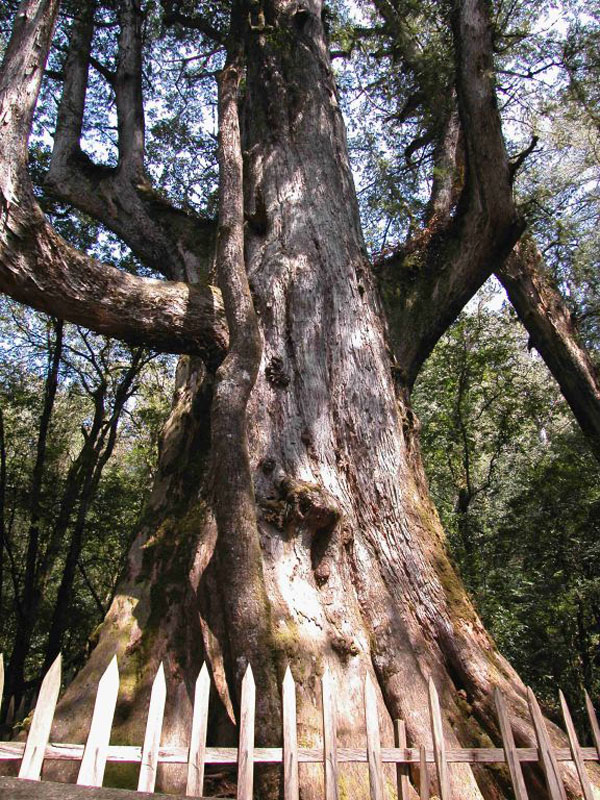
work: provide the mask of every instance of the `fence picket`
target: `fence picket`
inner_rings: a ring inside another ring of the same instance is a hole
[[[443,728],[438,694],[432,678],[429,678],[429,705],[433,742],[434,755],[438,777],[441,800],[451,800],[446,751],[443,733]]]
[[[585,800],[594,800],[592,788],[589,779],[583,760],[581,749],[566,700],[562,691],[559,690],[559,697],[563,716],[573,759],[577,770]]]
[[[156,674],[152,687],[147,721],[137,790],[153,793],[155,786],[157,774],[158,758],[166,698],[166,682],[162,661]]]
[[[33,716],[24,751],[18,777],[34,780],[40,779],[46,746],[48,742],[53,718],[61,683],[61,655],[59,654],[48,671],[41,685],[39,697]]]
[[[338,800],[338,766],[337,743],[337,718],[333,687],[333,680],[328,667],[326,667],[322,678],[322,698],[323,718],[324,752],[325,800]]]
[[[367,744],[367,755],[369,770],[371,800],[384,800],[384,788],[383,771],[381,757],[381,748],[377,701],[373,684],[367,672],[364,687],[364,697]]]
[[[398,800],[409,800],[409,788],[408,769],[407,765],[396,764]],[[395,747],[400,748],[407,748],[406,728],[404,720],[394,720]]]
[[[238,769],[237,800],[252,800],[253,794],[254,741],[255,727],[255,684],[251,668],[249,664],[242,682],[241,693],[238,753]]]
[[[546,777],[547,785],[551,800],[567,800],[566,794],[557,763],[538,702],[532,690],[527,686],[527,697],[531,715],[534,725],[540,753],[542,767]]]
[[[586,707],[591,728],[594,742],[598,757],[600,761],[600,728],[594,707],[587,691],[585,691],[585,697]]]
[[[77,784],[98,787],[102,785],[112,726],[119,688],[119,676],[116,655],[112,659],[99,682],[91,724],[78,775]]]
[[[202,795],[204,779],[204,772],[210,688],[210,678],[206,664],[204,663],[196,680],[193,713],[193,717],[188,760],[186,788],[186,795],[193,796],[198,796]]]
[[[295,683],[289,665],[285,673],[283,684],[283,757],[284,789],[284,800],[299,800],[299,773],[297,739],[296,697]]]
[[[419,749],[420,762],[420,790],[419,792],[420,800],[429,800],[430,795],[429,788],[429,775],[427,766],[425,746],[421,745]]]
[[[495,700],[504,751],[510,774],[513,788],[516,800],[528,800],[521,766],[516,749],[511,726],[506,707],[504,698],[500,690],[496,687],[495,694]]]

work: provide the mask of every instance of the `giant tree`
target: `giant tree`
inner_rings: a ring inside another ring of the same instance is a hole
[[[222,5],[210,21],[190,4],[164,3],[170,22],[185,23],[223,49],[224,63],[219,73],[219,209],[214,261],[218,288],[208,285],[211,239],[204,219],[176,207],[152,189],[144,163],[144,117],[141,86],[142,10],[137,0],[119,2],[119,50],[114,72],[101,65],[114,90],[118,123],[118,163],[113,168],[93,163],[80,148],[94,9],[75,21],[50,173],[51,187],[117,232],[142,261],[166,277],[159,281],[121,272],[70,248],[47,223],[35,199],[27,173],[27,139],[58,7],[58,0],[25,0],[17,14],[0,79],[0,288],[27,303],[126,340],[181,354],[174,406],[163,435],[159,467],[151,500],[129,557],[129,564],[88,663],[66,692],[55,735],[82,738],[94,684],[115,650],[123,677],[118,733],[122,740],[139,739],[151,679],[160,660],[165,663],[171,695],[166,724],[169,740],[187,735],[193,683],[203,658],[209,662],[216,688],[211,727],[216,742],[232,737],[241,675],[250,662],[258,684],[258,742],[274,744],[280,733],[279,684],[288,663],[298,682],[300,732],[305,742],[319,740],[318,677],[328,665],[338,683],[339,737],[346,746],[363,740],[359,708],[365,672],[376,681],[383,729],[389,738],[392,718],[406,719],[409,741],[428,741],[427,680],[432,675],[442,696],[447,743],[472,744],[497,733],[491,691],[498,685],[509,698],[518,743],[533,744],[523,685],[484,630],[445,552],[443,532],[428,493],[419,453],[418,425],[410,406],[410,387],[425,357],[465,303],[510,253],[523,228],[512,197],[511,176],[495,100],[491,33],[486,0],[459,0],[448,13],[456,51],[455,87],[465,143],[465,175],[457,211],[442,235],[444,260],[426,259],[395,285],[396,355],[392,364],[384,314],[364,244],[320,1],[247,3],[234,0],[225,26]],[[451,776],[457,797],[503,797],[503,777],[457,765]],[[366,774],[357,769],[345,775],[349,796],[367,795]],[[307,775],[304,797],[320,796],[318,775]],[[266,775],[263,795],[277,791]]]

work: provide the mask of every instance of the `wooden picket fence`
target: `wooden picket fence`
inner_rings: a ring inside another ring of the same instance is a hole
[[[516,748],[504,698],[497,689],[495,699],[503,748],[448,748],[444,740],[439,699],[433,680],[429,681],[429,706],[433,747],[408,747],[404,723],[395,721],[395,748],[382,747],[375,689],[367,675],[364,688],[364,710],[366,725],[366,749],[338,747],[334,680],[327,670],[322,679],[323,748],[298,747],[296,717],[296,688],[290,669],[286,671],[282,689],[283,727],[283,748],[254,748],[255,684],[250,666],[242,682],[238,748],[206,747],[210,676],[204,664],[196,682],[190,747],[160,746],[166,695],[165,675],[161,664],[152,687],[143,747],[109,745],[119,686],[119,676],[116,657],[110,663],[99,683],[91,724],[86,745],[49,743],[50,732],[61,683],[61,660],[59,656],[44,678],[25,742],[0,742],[0,761],[20,761],[19,779],[40,780],[44,760],[80,762],[77,785],[101,788],[106,762],[140,764],[137,792],[154,792],[158,763],[187,765],[186,796],[202,796],[205,764],[237,764],[237,800],[252,800],[254,764],[283,764],[284,800],[299,800],[299,764],[323,764],[325,800],[339,800],[339,764],[368,763],[371,800],[383,800],[388,794],[384,777],[384,764],[396,765],[398,800],[409,800],[409,765],[418,764],[419,786],[415,788],[421,800],[430,800],[429,765],[435,769],[441,800],[452,800],[449,773],[452,764],[507,764],[516,800],[528,800],[522,769],[522,763],[540,762],[551,800],[568,800],[558,764],[569,761],[574,763],[585,800],[594,800],[585,761],[600,762],[600,729],[595,711],[586,692],[586,705],[595,747],[580,746],[566,701],[561,691],[559,698],[570,748],[553,748],[536,698],[531,690],[526,690],[529,707],[538,747]],[[3,661],[0,655],[0,699],[4,681]]]

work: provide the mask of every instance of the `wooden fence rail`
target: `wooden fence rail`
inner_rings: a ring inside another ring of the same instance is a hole
[[[339,800],[340,764],[368,763],[371,800],[383,800],[389,794],[384,777],[384,764],[396,765],[398,800],[408,800],[410,789],[409,765],[418,765],[419,786],[414,788],[422,800],[430,800],[429,766],[433,764],[441,800],[453,800],[450,777],[452,764],[507,764],[516,800],[529,800],[521,767],[523,763],[540,763],[551,800],[567,800],[560,769],[560,763],[572,762],[575,766],[584,800],[593,800],[593,793],[585,763],[600,761],[600,726],[589,695],[585,699],[594,747],[581,747],[563,693],[560,698],[569,748],[552,747],[537,700],[531,689],[527,689],[527,698],[538,747],[516,748],[504,697],[499,690],[494,693],[503,748],[451,748],[445,742],[438,694],[433,681],[429,681],[429,706],[433,747],[408,746],[404,721],[395,721],[395,748],[383,747],[381,743],[376,691],[368,675],[365,680],[364,701],[366,744],[365,749],[338,747],[334,679],[327,669],[322,678],[323,748],[299,747],[297,739],[295,682],[288,667],[282,686],[283,729],[283,747],[254,748],[256,690],[251,668],[247,669],[242,685],[238,748],[208,747],[206,743],[210,679],[206,664],[202,667],[196,683],[193,719],[189,747],[167,746],[160,743],[166,697],[166,685],[163,667],[159,667],[152,687],[144,741],[142,747],[110,745],[110,735],[118,696],[119,676],[116,658],[112,659],[99,683],[92,719],[86,744],[49,743],[49,737],[61,682],[61,660],[59,656],[46,675],[41,686],[25,742],[0,741],[0,761],[19,762],[19,779],[40,780],[44,760],[80,762],[77,785],[101,788],[107,762],[140,764],[137,792],[154,792],[158,763],[187,765],[186,796],[200,797],[203,789],[205,764],[237,764],[237,800],[252,800],[254,764],[282,764],[285,800],[298,800],[300,789],[299,764],[322,764],[324,771],[325,800]],[[0,699],[4,681],[3,661],[0,655]],[[12,699],[7,706],[14,711]]]

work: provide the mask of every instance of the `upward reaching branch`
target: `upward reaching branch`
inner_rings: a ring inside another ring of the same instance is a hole
[[[458,57],[457,83],[461,115],[439,102],[439,86],[434,93],[422,79],[422,70],[413,49],[404,47],[402,35],[397,41],[418,88],[418,95],[438,132],[438,140],[434,153],[434,175],[425,231],[407,244],[402,251],[382,264],[382,280],[391,321],[392,335],[401,369],[413,363],[413,370],[407,372],[410,382],[421,361],[410,362],[414,354],[406,345],[412,317],[403,315],[414,294],[420,295],[428,274],[424,267],[421,273],[409,264],[416,261],[438,271],[436,292],[449,281],[451,290],[459,290],[461,269],[468,278],[478,252],[485,258],[485,247],[491,246],[486,275],[494,268],[533,343],[557,381],[596,457],[600,458],[600,383],[596,369],[585,347],[579,340],[569,311],[559,292],[546,277],[540,255],[533,241],[517,245],[504,262],[501,257],[503,249],[493,245],[486,220],[509,218],[514,211],[509,185],[515,172],[536,143],[536,138],[511,164],[507,161],[499,131],[499,122],[493,96],[491,50],[482,15],[473,12],[477,4],[470,0],[456,13],[454,25]],[[385,6],[388,27],[395,21],[389,6]],[[412,305],[422,317],[422,304],[416,303]],[[450,270],[458,263],[459,268],[453,275]],[[482,36],[489,43],[481,47]]]
[[[27,141],[58,9],[58,0],[23,0],[0,74],[0,290],[39,309],[105,334],[167,352],[200,354],[214,366],[222,359],[227,343],[227,331],[220,297],[216,290],[137,278],[89,258],[68,245],[49,225],[35,199],[27,170]]]
[[[133,1],[124,7],[120,16],[119,63],[115,85],[119,126],[119,167],[114,169],[94,164],[82,151],[80,141],[85,102],[93,25],[94,1],[83,4],[82,14],[73,24],[50,169],[45,183],[58,196],[99,220],[118,235],[146,265],[173,280],[184,280],[195,283],[208,272],[214,244],[214,223],[191,212],[179,209],[152,189],[143,169],[144,123],[142,100],[140,13]]]
[[[504,260],[521,234],[523,226],[513,202],[509,163],[504,143],[495,95],[491,33],[485,0],[459,0],[453,15],[453,29],[457,62],[456,87],[465,151],[465,180],[455,217],[433,217],[429,226],[399,253],[381,264],[381,278],[390,316],[394,349],[403,382],[410,388],[421,365],[439,338],[486,279]],[[450,126],[454,121],[451,113],[447,119],[446,134],[451,140]]]
[[[258,373],[262,347],[257,318],[247,276],[244,249],[244,211],[242,146],[237,102],[243,67],[243,57],[240,4],[235,3],[233,11],[230,49],[225,67],[219,77],[219,165],[220,173],[219,226],[217,250],[217,270],[231,335],[230,351],[218,371],[212,408],[212,443],[215,474],[215,513],[218,529],[217,545],[223,586],[229,584],[223,598],[230,631],[230,647],[241,679],[246,661],[250,661],[259,681],[270,690],[276,690],[275,655],[271,640],[270,611],[265,588],[247,431],[247,404]],[[275,729],[278,713],[276,707],[261,715],[261,724]],[[251,644],[245,634],[249,627],[253,630]]]
[[[118,126],[119,168],[133,180],[141,180],[144,175],[144,114],[141,82],[142,66],[142,49],[141,45],[143,16],[139,0],[125,0],[120,5],[120,20],[119,53],[115,85]]]

